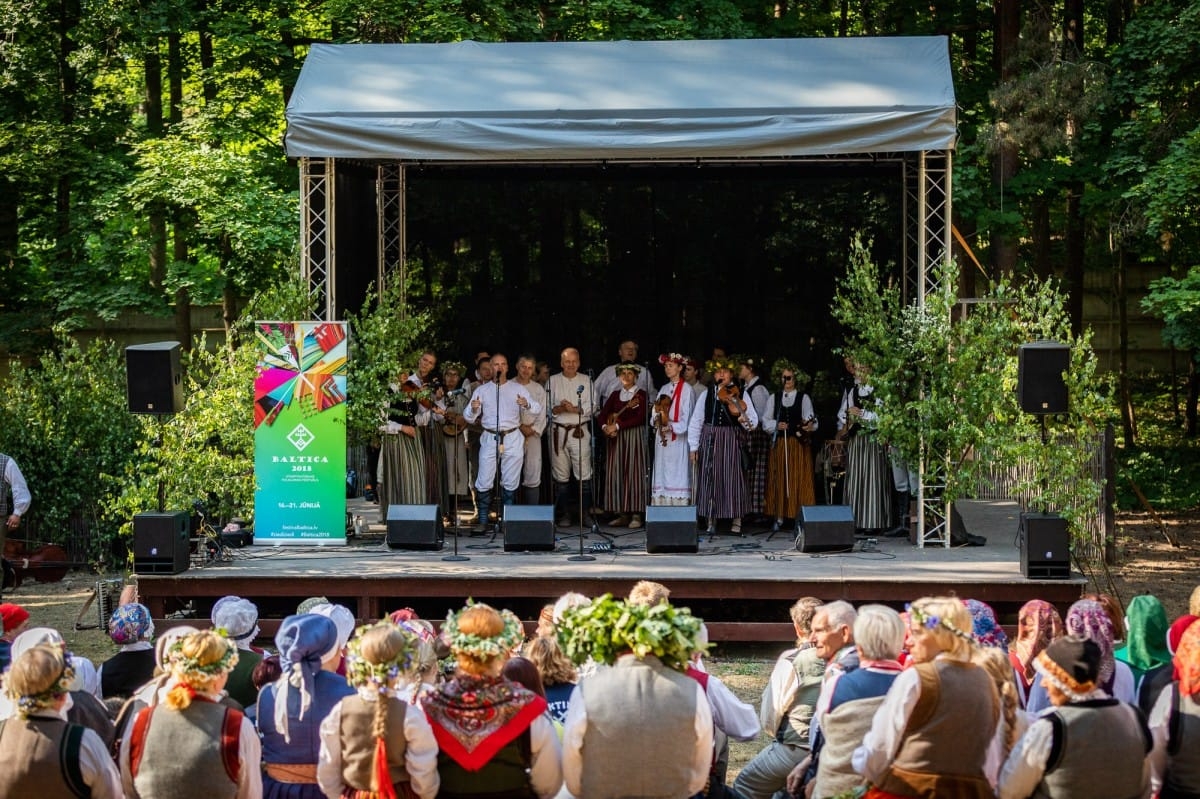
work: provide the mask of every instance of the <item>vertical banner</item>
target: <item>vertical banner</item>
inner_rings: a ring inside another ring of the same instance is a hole
[[[283,544],[346,543],[346,413],[347,325],[343,322],[256,322],[258,362],[255,384],[255,470],[256,484],[254,530],[254,544]]]

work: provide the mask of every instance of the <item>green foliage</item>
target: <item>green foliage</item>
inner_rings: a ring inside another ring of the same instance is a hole
[[[195,501],[203,501],[213,522],[235,515],[250,517],[253,506],[255,487],[254,461],[253,390],[258,354],[254,345],[208,350],[202,336],[185,358],[185,409],[178,414],[150,419],[142,417],[135,457],[118,477],[117,491],[108,499],[106,511],[120,523],[120,534],[131,535],[133,514],[156,510],[161,489],[166,510],[191,510]],[[239,339],[250,342],[255,319],[309,319],[312,314],[312,302],[305,288],[297,281],[269,289],[257,298],[238,321]]]
[[[1148,375],[1132,380],[1133,403],[1137,409],[1138,436],[1134,447],[1118,446],[1116,451],[1117,477],[1115,484],[1118,509],[1143,510],[1143,504],[1134,491],[1134,485],[1156,511],[1189,511],[1200,507],[1200,440],[1185,435],[1180,410],[1188,376],[1181,376],[1173,385],[1169,375]]]
[[[1081,530],[1080,522],[1098,498],[1100,486],[1088,476],[1089,446],[1113,416],[1108,391],[1096,374],[1097,361],[1090,347],[1090,335],[1072,336],[1064,299],[1052,282],[1032,280],[1017,285],[1007,280],[992,285],[959,321],[953,322],[957,266],[944,263],[936,279],[942,290],[928,294],[923,301],[902,305],[897,289],[887,286],[860,238],[852,244],[849,268],[838,289],[832,313],[847,329],[846,354],[870,369],[866,381],[873,386],[882,405],[875,433],[901,453],[911,466],[924,463],[926,485],[944,484],[944,501],[970,496],[996,466],[1034,465],[1015,491],[1064,514]],[[1018,345],[1039,340],[1056,340],[1070,347],[1070,365],[1066,375],[1070,412],[1047,419],[1047,446],[1033,416],[1020,412],[1015,396]]]
[[[588,604],[568,609],[557,626],[559,643],[567,657],[578,665],[589,659],[597,663],[611,665],[622,655],[631,652],[640,659],[652,654],[668,667],[682,671],[686,669],[696,650],[701,621],[685,608],[676,608],[665,602],[654,605],[635,604],[613,598],[611,594],[605,594]]]
[[[106,496],[136,463],[142,430],[138,420],[128,413],[122,351],[110,342],[98,342],[85,347],[73,340],[60,336],[55,350],[45,353],[33,366],[11,361],[8,381],[0,396],[0,450],[16,459],[29,484],[33,501],[27,521],[34,536],[41,541],[64,543],[71,528],[90,532],[97,556],[103,556],[103,543],[114,531],[104,507]]]
[[[1146,312],[1163,320],[1164,324],[1162,335],[1166,343],[1181,350],[1190,351],[1194,359],[1200,360],[1200,266],[1192,266],[1182,278],[1162,277],[1150,283],[1148,295],[1143,298],[1142,305]]]
[[[381,410],[387,405],[390,386],[401,372],[408,373],[414,370],[419,353],[412,351],[429,326],[429,317],[425,314],[408,315],[404,313],[402,287],[393,282],[376,303],[349,317],[351,333],[347,385],[348,398],[347,411],[348,440],[353,444],[366,442],[376,435],[381,421]]]

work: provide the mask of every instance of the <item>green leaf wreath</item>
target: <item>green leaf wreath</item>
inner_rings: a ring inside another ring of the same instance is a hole
[[[699,649],[697,642],[702,621],[692,615],[688,608],[675,608],[666,602],[651,606],[629,603],[606,594],[588,604],[568,609],[557,626],[559,643],[564,653],[577,665],[590,659],[597,663],[611,665],[623,654],[631,653],[640,659],[652,654],[669,667],[681,671],[686,670],[692,654]]]

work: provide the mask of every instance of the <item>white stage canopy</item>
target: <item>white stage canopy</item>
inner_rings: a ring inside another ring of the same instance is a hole
[[[291,157],[418,161],[491,162],[792,158],[810,156],[954,150],[957,111],[945,36],[698,41],[313,45],[287,108],[286,152]]]

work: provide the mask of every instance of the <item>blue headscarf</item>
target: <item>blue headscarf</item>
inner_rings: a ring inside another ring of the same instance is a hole
[[[334,646],[338,639],[338,630],[333,621],[324,616],[310,613],[286,617],[281,623],[274,640],[279,653],[283,673],[277,683],[274,720],[277,731],[283,734],[286,741],[291,742],[288,727],[288,694],[291,687],[300,688],[301,705],[298,718],[302,719],[311,705],[315,677],[321,670],[322,659]]]

